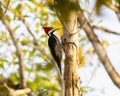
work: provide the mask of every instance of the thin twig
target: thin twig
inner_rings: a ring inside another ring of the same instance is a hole
[[[40,46],[38,42],[38,41],[30,29],[30,28],[27,22],[25,22],[24,17],[25,16],[19,15],[19,18],[23,23],[32,37],[33,37],[34,43],[36,45],[40,47],[35,47],[38,48],[40,52],[46,56],[47,58],[51,59],[55,66],[55,67],[57,70],[59,76],[58,76],[60,80],[60,83],[62,79],[61,74],[57,65],[58,64],[54,64],[57,63],[51,58],[52,57],[48,55],[45,50],[41,47]]]
[[[103,30],[104,32],[111,33],[115,35],[120,35],[120,33],[118,33],[114,31],[112,31],[106,28],[97,26],[92,26],[94,29]]]
[[[8,21],[4,16],[2,19],[2,21],[3,23],[7,29],[8,30],[13,42],[17,52],[17,54],[19,61],[19,68],[20,82],[20,88],[25,88],[26,87],[26,83],[24,75],[24,65],[23,54],[21,48],[21,44],[17,39],[14,33],[14,32],[10,26],[9,22]]]
[[[64,24],[64,28],[71,34],[71,32],[66,24],[60,15],[57,9],[55,9],[56,11],[56,13],[59,19],[62,24],[63,26]]]
[[[83,25],[82,25],[78,31],[72,34],[73,35],[79,32],[80,32],[80,30],[84,29],[85,25],[86,26],[88,22],[87,18],[86,20]],[[90,18],[91,17],[93,12],[94,12],[95,8],[95,6],[94,6],[91,12],[88,17],[89,20]]]
[[[43,48],[39,45],[38,41],[30,29],[28,23],[26,21],[25,23],[24,16],[18,13],[18,17],[23,23],[32,37],[33,37],[34,43],[36,45],[40,47],[33,47],[37,49],[48,58],[52,61],[55,66],[55,67],[57,70],[59,77],[58,75],[60,82],[61,84],[62,79],[61,75],[59,71],[58,66],[56,66],[55,62],[50,55],[48,55],[44,49],[45,48]],[[14,13],[15,11],[16,13],[16,11],[9,7],[8,6],[8,10]],[[5,8],[6,6],[6,5],[2,3]]]
[[[5,10],[2,15],[2,17],[4,17],[8,9],[9,3],[10,5],[10,0],[8,0],[7,3]],[[1,5],[1,0],[0,3]]]
[[[88,20],[87,18],[86,20],[82,26],[81,25],[80,30],[81,30],[87,25],[88,21],[91,17],[95,9],[95,5],[92,10],[88,16]]]
[[[120,21],[120,11],[119,13],[115,12],[117,16],[119,21]]]
[[[115,6],[108,2],[106,2],[106,5],[111,9],[118,13],[120,12],[120,8]]]
[[[88,87],[93,78],[98,67],[98,64],[94,69],[90,77],[89,81],[88,81],[86,86]],[[85,96],[86,95],[84,91],[82,96]]]
[[[111,9],[115,12],[120,22],[120,7],[118,7],[114,5],[110,4],[112,3],[106,2],[106,6]]]
[[[88,22],[87,24],[84,28],[85,31],[87,36],[88,36],[88,38],[92,44],[99,57],[99,58],[103,64],[106,70],[114,83],[119,89],[120,87],[120,76],[116,71],[108,57],[106,52],[98,38],[94,32],[93,28],[92,27]],[[82,20],[86,20],[86,19],[82,13],[81,10],[78,15],[78,21],[80,24],[84,24],[84,21]]]
[[[22,17],[22,15],[18,13],[18,17],[23,23],[32,37],[33,37],[33,39],[36,45],[39,46],[39,51],[43,54],[48,58],[50,58],[53,62],[52,57],[49,56],[44,49],[43,47],[42,49],[41,45],[40,47],[38,41],[30,29],[28,24],[25,22],[24,17],[23,15]],[[16,11],[9,7],[8,6],[8,10],[14,13],[16,12]],[[6,7],[6,5],[2,3],[3,6]]]
[[[32,32],[29,27],[27,23],[27,22],[24,21],[24,19],[21,19],[28,31],[33,38],[34,40],[35,45],[38,45],[33,47],[37,49],[48,58],[51,59],[58,73],[59,80],[61,85],[63,85],[63,83],[62,80],[63,82],[62,77],[60,71],[56,63],[51,57],[51,56],[48,55],[45,50],[41,47],[37,41],[37,40]]]

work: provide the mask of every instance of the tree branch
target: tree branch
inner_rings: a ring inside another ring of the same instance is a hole
[[[15,46],[17,53],[17,54],[19,61],[19,69],[20,83],[20,88],[25,88],[26,87],[26,83],[24,75],[24,65],[23,54],[21,48],[21,44],[17,39],[15,35],[13,30],[11,28],[7,19],[5,18],[7,17],[3,17],[2,20],[3,23],[9,32],[10,35]]]
[[[109,59],[106,52],[105,51],[102,45],[98,39],[91,26],[88,22],[87,24],[84,28],[84,29],[86,33],[88,38],[92,44],[95,50],[98,55],[99,58],[103,64],[107,72],[116,86],[120,88],[120,77],[118,73],[116,72]],[[86,19],[81,11],[79,11],[78,14],[78,21],[81,25],[82,26],[86,20]]]
[[[47,54],[45,50],[39,45],[38,41],[30,29],[27,23],[27,21],[26,23],[22,15],[20,15],[19,19],[20,17],[20,19],[23,23],[32,37],[33,37],[34,43],[36,45],[38,45],[33,48],[37,49],[48,58],[52,61],[54,65],[57,70],[59,77],[61,83],[62,81],[62,79],[61,74],[57,65],[58,64],[54,64],[56,63],[51,56]],[[21,19],[21,17],[22,17],[22,18]],[[38,48],[38,46],[39,46],[39,47]]]
[[[9,3],[10,5],[10,0],[8,0],[7,3],[5,10],[2,15],[0,13],[0,17],[4,17],[8,9]],[[1,0],[0,3],[1,5]]]
[[[16,90],[15,90],[11,88],[5,83],[4,84],[5,88],[7,89],[8,93],[9,96],[17,96],[22,94],[26,94],[31,92],[31,89],[27,88]]]
[[[120,33],[118,33],[114,31],[110,31],[109,29],[102,27],[96,26],[92,26],[92,28],[104,31],[104,32],[111,33],[115,35],[120,35]]]
[[[33,37],[34,43],[36,45],[40,47],[38,48],[39,47],[35,47],[33,48],[37,49],[48,58],[52,61],[51,62],[55,65],[55,69],[56,68],[60,78],[61,81],[61,78],[62,80],[61,75],[59,71],[58,66],[54,63],[56,63],[50,55],[48,54],[47,53],[44,49],[45,48],[43,48],[39,45],[38,41],[30,29],[28,23],[26,21],[25,23],[24,16],[18,13],[18,17],[23,23],[32,37]],[[17,12],[13,10],[15,9],[13,9],[9,7],[8,6],[8,10],[12,12],[13,13]],[[2,4],[6,9],[7,7],[3,2]]]
[[[118,13],[120,12],[120,8],[115,6],[108,2],[106,2],[106,5],[111,9]]]
[[[111,9],[115,12],[120,22],[120,7],[115,6],[108,2],[106,2],[106,6]]]

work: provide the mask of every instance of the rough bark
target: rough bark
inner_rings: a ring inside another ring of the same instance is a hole
[[[79,96],[80,92],[79,93],[79,88],[80,82],[79,84],[80,81],[78,75],[78,64],[76,58],[77,60],[77,57],[76,52],[77,54],[76,46],[75,45],[70,43],[66,43],[64,46],[64,50],[66,54],[65,55],[66,59],[65,60],[65,70],[64,74],[65,86],[65,96]]]
[[[56,10],[57,8],[57,12],[59,19],[60,19],[63,26],[63,34],[62,39],[63,47],[65,54],[65,63],[64,76],[65,92],[65,96],[80,96],[80,79],[78,73],[78,67],[79,69],[78,62],[78,53],[77,55],[78,51],[78,33],[76,33],[78,29],[77,18],[77,14],[76,14],[79,7],[78,2],[77,0],[62,0],[60,1],[58,0],[58,2],[55,2],[57,7]],[[77,34],[74,34],[75,33]]]

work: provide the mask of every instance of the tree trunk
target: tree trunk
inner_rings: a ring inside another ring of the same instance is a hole
[[[78,54],[76,53],[80,53],[78,51],[78,34],[77,30],[78,32],[77,16],[77,12],[79,8],[79,7],[78,3],[79,4],[77,0],[63,0],[59,1],[55,0],[58,2],[55,2],[57,11],[57,14],[63,26],[63,32],[62,41],[63,47],[65,54],[65,63],[64,76],[65,92],[65,96],[80,96],[80,81],[78,73],[78,67],[79,69],[78,62]]]
[[[67,45],[67,42],[64,46],[65,56],[65,69],[64,73],[65,87],[65,96],[80,96],[79,93],[80,95],[79,89],[80,83],[78,82],[80,82],[78,74],[78,68],[77,57],[76,52],[77,54],[76,46],[74,44],[68,43]]]

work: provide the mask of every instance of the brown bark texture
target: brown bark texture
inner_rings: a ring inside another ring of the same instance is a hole
[[[80,82],[78,74],[78,68],[77,59],[76,61],[77,57],[77,54],[76,56],[77,51],[75,46],[73,46],[75,45],[70,43],[64,45],[65,57],[66,57],[65,62],[65,71],[64,75],[65,85],[65,96],[79,96],[80,93],[79,90],[80,92],[79,87],[80,83],[78,82]]]
[[[63,49],[65,53],[65,61],[64,78],[64,84],[65,92],[64,90],[65,94],[63,95],[68,96],[80,96],[80,79],[78,73],[79,66],[78,61],[78,34],[77,30],[78,32],[77,16],[77,12],[79,8],[79,4],[77,0],[62,0],[60,1],[58,0],[58,2],[55,2],[56,6],[56,8],[57,14],[63,26],[63,34],[62,39]],[[75,33],[77,34],[74,34]]]

